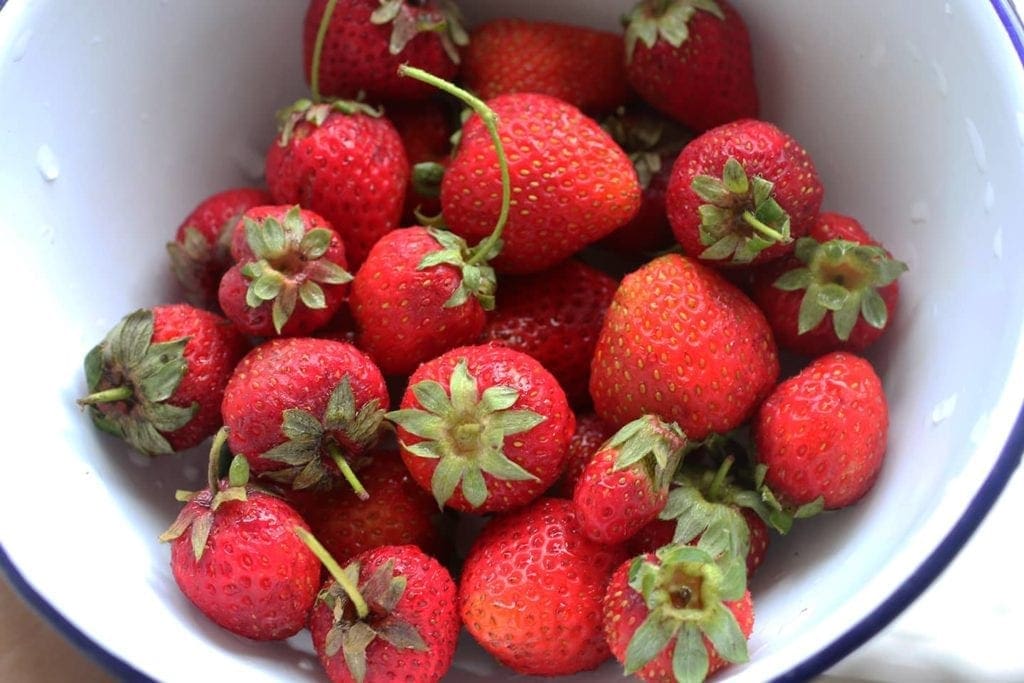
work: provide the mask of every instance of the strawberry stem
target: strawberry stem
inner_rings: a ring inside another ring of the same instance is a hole
[[[734,463],[735,459],[731,454],[725,458],[716,472],[708,488],[708,498],[712,500],[717,499],[720,490],[724,483],[729,471]]]
[[[321,55],[329,24],[338,0],[328,0],[325,10],[320,22],[315,40],[311,66],[311,91],[314,102],[318,103],[322,101],[321,95],[319,89],[319,82]]]
[[[211,494],[215,494],[219,488],[220,456],[229,434],[229,430],[226,426],[222,426],[214,436],[210,451],[208,463],[208,483]]]
[[[761,221],[751,211],[747,210],[742,215],[743,220],[752,228],[763,235],[777,242],[785,242],[786,239],[784,235]]]
[[[338,445],[334,443],[328,443],[327,448],[328,453],[338,468],[342,475],[352,488],[355,493],[360,500],[369,500],[369,495],[365,488],[361,483],[352,469]]]
[[[127,386],[120,386],[94,393],[78,400],[77,403],[82,406],[116,402],[130,399],[133,395],[133,390]]]
[[[352,602],[360,619],[365,619],[369,613],[368,605],[360,593],[356,584],[352,582],[346,573],[316,538],[304,528],[297,526],[292,530],[323,564],[333,578],[342,588]]]

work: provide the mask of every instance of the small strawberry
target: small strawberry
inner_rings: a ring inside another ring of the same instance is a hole
[[[908,269],[905,263],[896,260],[868,234],[855,219],[832,213],[822,213],[808,237],[798,240],[794,256],[764,266],[755,275],[752,290],[754,299],[765,313],[780,346],[807,356],[818,356],[836,350],[859,352],[875,342],[887,328],[898,303],[899,291],[898,277]]]
[[[627,424],[602,446],[585,467],[574,490],[573,503],[582,532],[590,539],[607,544],[622,543],[630,538],[645,525],[655,519],[667,503],[669,486],[687,443],[685,434],[673,423],[666,423],[653,416],[644,416]]]
[[[298,513],[283,501],[248,484],[249,471],[246,459],[237,456],[232,460],[227,482],[217,482],[217,463],[227,435],[223,429],[215,439],[211,453],[209,487],[197,493],[179,492],[179,499],[187,502],[174,523],[160,538],[171,543],[171,565],[173,576],[183,594],[204,614],[220,626],[242,636],[256,640],[281,640],[294,635],[304,628],[320,584],[320,566],[316,557],[293,533],[295,527],[307,528]]]
[[[217,193],[203,200],[185,219],[176,231],[175,239],[166,245],[173,271],[190,302],[196,305],[204,305],[217,301],[217,291],[222,275],[230,266],[229,244],[236,223],[246,211],[256,206],[272,204],[273,200],[265,191],[254,188],[236,188]]]
[[[759,107],[748,30],[742,18],[726,0],[641,0],[624,19],[628,79],[633,88],[651,105],[695,130],[701,131],[739,119],[757,117]]]
[[[135,311],[118,322],[102,341],[87,354],[84,365],[87,387],[90,394],[77,402],[87,407],[91,418],[98,428],[121,438],[143,453],[156,454],[180,451],[197,445],[215,432],[221,424],[220,402],[232,371],[247,349],[247,343],[230,322],[209,312],[184,304],[174,304]]]
[[[576,417],[576,428],[567,450],[565,473],[548,495],[571,499],[576,486],[587,464],[594,456],[605,442],[614,435],[615,431],[603,422],[596,414],[588,413]]]
[[[615,280],[597,269],[574,260],[569,260],[548,271],[534,275],[505,278],[494,309],[489,315],[483,333],[483,341],[495,342],[531,355],[554,375],[574,405],[589,401],[588,387],[591,359],[606,311],[618,286]]]
[[[368,356],[349,344],[324,339],[285,338],[272,340],[251,351],[239,364],[227,385],[222,405],[223,421],[231,430],[229,446],[233,452],[246,457],[254,473],[287,483],[297,489],[313,487],[340,471],[361,497],[367,496],[352,471],[351,461],[363,455],[376,443],[389,397],[383,376]]]
[[[231,255],[235,262],[222,277],[218,294],[221,307],[242,332],[254,336],[302,336],[323,327],[342,305],[352,277],[346,270],[345,249],[336,231],[318,214],[292,206],[262,206],[248,210],[237,224],[231,240]]]
[[[888,407],[882,383],[869,362],[846,352],[832,352],[813,361],[797,375],[781,383],[764,402],[755,416],[752,427],[759,462],[767,467],[765,482],[784,505],[805,505],[821,496],[825,509],[836,509],[853,504],[866,494],[876,479],[886,452],[888,424]]]
[[[623,42],[620,35],[583,27],[554,23],[504,18],[485,23],[474,30],[465,57],[462,74],[467,86],[481,97],[487,100],[508,93],[538,93],[558,98],[584,111],[608,112],[630,100],[631,93],[626,77]]]
[[[604,631],[612,653],[625,666],[625,673],[651,683],[697,683],[731,663],[745,662],[748,658],[747,641],[752,631],[754,618],[750,593],[745,591],[745,573],[724,571],[706,551],[694,547],[670,545],[655,552],[626,561],[613,573],[604,602]]]
[[[527,354],[498,346],[485,345],[456,348],[420,366],[411,377],[399,410],[388,414],[387,418],[396,424],[404,461],[419,485],[432,492],[439,505],[480,513],[506,510],[525,505],[542,494],[561,474],[575,422],[562,389],[548,371]]]
[[[624,278],[607,313],[593,360],[590,387],[596,413],[611,425],[618,427],[647,413],[678,424],[691,440],[702,440],[713,432],[724,432],[742,425],[772,388],[779,374],[778,352],[763,313],[744,294],[715,271],[690,258],[666,254]]]
[[[581,532],[572,504],[567,500],[543,499],[525,509],[497,517],[486,526],[473,545],[465,562],[459,588],[459,607],[462,619],[470,635],[502,664],[523,675],[560,676],[596,668],[610,656],[602,631],[602,603],[611,572],[627,557],[621,546],[609,546],[590,541]]]
[[[667,195],[667,210],[674,234],[687,254],[721,265],[760,263],[780,257],[792,251],[792,240],[808,234],[818,217],[823,195],[823,188],[810,155],[793,138],[770,123],[747,118],[712,129],[690,142],[675,161]]]

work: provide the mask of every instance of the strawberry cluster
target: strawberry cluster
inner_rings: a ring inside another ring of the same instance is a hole
[[[865,496],[879,474],[886,449],[888,413],[882,382],[861,353],[888,329],[898,303],[897,279],[906,269],[852,217],[822,212],[824,189],[809,152],[775,124],[760,119],[749,33],[727,0],[642,0],[626,15],[623,35],[508,17],[466,31],[451,0],[311,0],[304,23],[304,53],[311,96],[283,109],[266,156],[266,188],[230,189],[208,197],[185,219],[167,250],[185,300],[128,314],[86,357],[84,406],[97,427],[152,455],[190,450],[212,436],[206,489],[178,494],[184,509],[160,539],[171,544],[171,567],[182,593],[215,623],[247,639],[280,641],[307,629],[330,681],[437,681],[450,669],[461,627],[504,666],[526,675],[560,676],[591,669],[613,656],[642,681],[697,681],[746,657],[755,616],[747,579],[762,563],[771,536],[787,533],[798,518],[850,506]],[[482,514],[491,518],[466,552],[455,548],[455,528]],[[792,355],[794,371],[782,378],[780,349]]]

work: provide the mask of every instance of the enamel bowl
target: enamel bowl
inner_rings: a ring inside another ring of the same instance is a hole
[[[169,572],[169,550],[155,539],[177,512],[173,490],[202,488],[205,455],[201,449],[180,458],[143,459],[96,431],[73,403],[85,391],[80,360],[116,320],[134,308],[165,302],[174,292],[163,246],[182,217],[198,200],[218,189],[259,181],[276,109],[303,94],[299,34],[305,1],[235,0],[119,3],[117,11],[98,12],[94,3],[9,0],[0,12],[0,230],[7,255],[3,409],[7,430],[0,528],[5,568],[13,584],[70,638],[121,677],[191,681],[196,673],[246,681],[322,680],[305,632],[278,646],[251,643],[213,627],[179,595]],[[1017,201],[1024,186],[1024,76],[1021,28],[1006,0],[910,0],[905,2],[734,0],[750,25],[765,118],[778,123],[809,148],[824,178],[827,209],[855,215],[910,267],[894,329],[871,355],[889,393],[892,426],[888,458],[875,490],[856,508],[806,521],[773,548],[753,584],[757,617],[749,664],[728,671],[728,680],[800,679],[820,672],[869,638],[919,594],[967,540],[1018,463],[1024,439],[1024,268],[1024,238]],[[615,28],[630,0],[478,1],[462,3],[471,22],[507,13]],[[450,681],[512,679],[467,639],[460,649]],[[577,680],[618,682],[622,669],[609,665]]]

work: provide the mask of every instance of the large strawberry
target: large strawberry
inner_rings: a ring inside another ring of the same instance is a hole
[[[788,505],[807,505],[821,496],[825,509],[835,509],[853,504],[866,494],[876,480],[886,452],[888,425],[888,407],[881,381],[868,361],[845,352],[834,352],[816,359],[795,376],[780,384],[765,401],[755,416],[753,427],[758,460],[768,468],[764,479],[778,499]]]
[[[388,414],[388,419],[397,424],[403,457],[414,479],[433,494],[439,505],[480,513],[506,510],[525,505],[542,494],[561,474],[575,422],[564,393],[553,376],[529,355],[499,346],[483,345],[456,348],[420,366],[411,377],[399,410]]]
[[[577,414],[576,428],[567,450],[565,472],[557,484],[549,491],[548,495],[571,499],[576,486],[587,464],[594,456],[605,442],[614,435],[615,431],[606,424],[594,413]]]
[[[715,271],[690,258],[666,254],[624,278],[609,309],[593,360],[590,388],[597,414],[616,428],[647,413],[678,424],[691,440],[701,440],[713,432],[725,432],[742,424],[774,385],[780,371],[776,347],[764,316],[752,301]]]
[[[792,240],[808,234],[818,217],[824,190],[810,155],[796,140],[772,124],[752,119],[744,119],[712,129],[690,142],[676,160],[668,190],[666,204],[674,235],[688,254],[721,265],[759,263],[781,257],[792,250]]]
[[[699,132],[734,120],[758,116],[758,96],[755,82],[749,35],[745,23],[733,7],[724,0],[641,0],[626,17],[626,57],[629,82],[648,103]]]
[[[600,544],[587,539],[581,532],[571,502],[558,499],[543,499],[523,510],[494,518],[475,541],[464,564],[459,589],[459,609],[468,633],[505,666],[526,675],[561,676],[595,668],[610,656],[602,631],[602,603],[610,574],[627,557],[621,546]]]
[[[183,450],[197,445],[216,431],[221,424],[220,403],[228,380],[247,347],[245,340],[228,321],[209,312],[184,304],[174,304],[135,311],[118,322],[102,341],[87,354],[84,365],[88,395],[78,403],[86,406],[97,428],[122,438],[142,453],[157,454]]]

